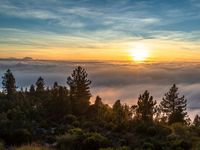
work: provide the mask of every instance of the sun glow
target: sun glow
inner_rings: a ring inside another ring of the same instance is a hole
[[[138,44],[131,50],[130,51],[131,55],[134,61],[138,62],[145,61],[147,59],[149,54],[148,53],[148,48],[143,44]]]

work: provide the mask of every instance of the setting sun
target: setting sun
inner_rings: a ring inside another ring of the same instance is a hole
[[[145,61],[147,59],[148,55],[148,48],[143,44],[137,44],[131,51],[131,55],[134,61]]]

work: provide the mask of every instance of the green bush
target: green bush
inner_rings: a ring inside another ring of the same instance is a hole
[[[53,150],[53,149],[46,147],[35,145],[23,145],[25,146],[11,148],[11,150]]]
[[[83,135],[83,133],[82,129],[78,128],[72,128],[74,129],[70,129],[68,132],[69,134],[76,135]]]
[[[98,150],[114,150],[114,148],[109,147],[107,148],[101,148]]]
[[[98,150],[131,150],[129,147],[125,146],[121,147],[115,148],[110,147],[106,148],[101,148]]]
[[[155,149],[153,144],[151,143],[147,143],[147,142],[143,144],[142,148],[145,150],[154,150]]]
[[[103,148],[108,146],[108,142],[109,143],[107,138],[98,133],[89,133],[87,137],[83,142],[84,147],[85,149],[94,150],[98,150],[99,148]]]
[[[69,114],[70,115],[66,115],[65,118],[66,122],[70,124],[77,120],[77,117],[73,115]]]
[[[31,141],[32,136],[30,132],[26,129],[18,129],[14,131],[13,135],[11,135],[13,140],[12,140],[14,144],[19,145],[27,143],[30,143]]]
[[[72,150],[76,144],[77,139],[78,139],[77,135],[66,134],[58,137],[57,138],[57,148],[61,150]]]
[[[78,127],[80,126],[80,122],[78,121],[74,121],[72,124],[73,126],[77,128]]]
[[[84,131],[83,133],[82,129],[78,128],[73,128],[75,129],[71,129],[68,131],[69,132],[65,134],[57,137],[56,140],[57,138],[57,145],[58,149],[63,150],[72,150],[76,149],[77,150],[81,149],[82,145],[82,142],[84,138]]]
[[[175,149],[180,148],[184,150],[190,150],[192,146],[192,144],[188,141],[181,139],[174,141],[173,146],[172,148]]]
[[[4,143],[2,142],[0,142],[0,150],[5,150]]]
[[[185,138],[189,137],[189,133],[190,135],[188,128],[189,130],[189,128],[180,123],[174,123],[176,124],[172,124],[171,126],[173,133],[182,137],[186,137]]]
[[[147,134],[150,136],[155,136],[157,133],[156,127],[154,126],[147,128]]]

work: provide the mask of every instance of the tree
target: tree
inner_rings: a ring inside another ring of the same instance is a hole
[[[200,116],[198,115],[196,115],[194,119],[193,124],[195,127],[200,127]]]
[[[94,114],[97,120],[100,121],[102,117],[102,112],[104,105],[102,101],[101,97],[97,96],[95,102],[93,106],[95,107],[93,107],[94,109]]]
[[[30,90],[29,90],[32,95],[35,91],[35,89],[34,85],[31,85],[30,88]]]
[[[132,116],[128,105],[122,105],[120,100],[118,100],[114,103],[113,108],[114,115],[113,113],[114,116],[113,117],[114,122],[115,122],[119,125],[127,123],[130,119],[131,117]]]
[[[67,83],[70,88],[70,97],[72,105],[72,110],[74,114],[80,115],[85,113],[89,106],[90,102],[89,102],[91,95],[90,91],[90,87],[91,81],[87,79],[88,75],[86,71],[82,67],[78,66],[73,72],[69,78],[68,76]]]
[[[143,121],[151,121],[153,120],[153,116],[155,113],[156,108],[155,106],[157,102],[153,100],[153,99],[152,95],[151,97],[148,91],[146,90],[143,94],[139,96],[137,104],[135,108],[136,110],[136,118]]]
[[[169,92],[166,93],[160,104],[162,109],[162,111],[167,117],[169,125],[170,124],[174,123],[179,122],[185,123],[185,118],[187,114],[185,111],[186,111],[187,101],[184,96],[180,97],[179,98],[178,88],[175,84],[170,88]]]
[[[123,115],[123,110],[122,105],[120,100],[118,100],[114,103],[113,108],[114,116],[113,117],[114,121],[118,124],[121,124],[122,123]]]
[[[14,76],[10,70],[8,69],[2,78],[3,79],[2,83],[3,87],[3,92],[9,96],[9,97],[13,95],[16,91],[16,85]]]
[[[54,85],[52,92],[52,96],[50,101],[49,99],[47,110],[48,108],[48,112],[47,117],[48,117],[52,120],[55,121],[59,121],[57,122],[64,120],[64,117],[71,111],[70,107],[71,108],[70,102],[68,94],[68,89],[65,87],[63,87],[57,84],[57,82],[55,82]]]
[[[40,92],[44,91],[44,85],[45,87],[44,79],[41,77],[39,77],[36,83],[36,92]]]

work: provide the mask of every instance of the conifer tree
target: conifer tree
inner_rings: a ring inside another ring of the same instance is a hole
[[[16,85],[14,76],[10,70],[11,69],[8,69],[2,78],[3,79],[2,83],[3,87],[3,92],[8,96],[12,96],[16,91]]]
[[[90,102],[89,102],[91,95],[90,90],[90,86],[91,82],[88,78],[87,80],[88,75],[86,71],[82,67],[78,66],[73,72],[69,78],[68,76],[67,83],[70,88],[70,97],[72,106],[72,110],[74,114],[80,115],[85,113],[89,106]]]
[[[114,115],[113,113],[114,116],[113,117],[114,122],[115,122],[119,125],[121,125],[126,123],[131,119],[131,115],[132,116],[128,105],[122,105],[120,100],[118,100],[114,103],[113,108]]]
[[[160,104],[162,109],[162,111],[167,117],[169,125],[170,124],[177,123],[175,122],[180,122],[184,123],[185,122],[185,118],[187,114],[186,111],[186,106],[187,101],[184,96],[180,97],[179,98],[178,88],[175,84],[170,88],[169,92],[166,93]]]
[[[137,104],[135,108],[136,110],[136,118],[143,121],[151,121],[153,120],[153,116],[155,113],[156,108],[155,106],[157,102],[153,100],[153,96],[150,96],[150,93],[146,90],[143,94],[139,96]]]
[[[44,91],[45,88],[43,87],[45,86],[44,79],[41,77],[39,77],[36,83],[36,92],[40,92]]]
[[[30,90],[29,90],[32,95],[35,91],[35,87],[36,86],[32,85],[30,86]]]
[[[200,116],[198,115],[196,115],[194,119],[193,124],[195,127],[200,127]]]
[[[101,118],[102,112],[101,114],[103,106],[102,100],[100,96],[97,96],[94,104],[94,110],[96,117],[97,120],[100,120]]]
[[[123,107],[120,100],[118,100],[114,103],[113,108],[114,115],[113,118],[114,120],[117,124],[121,124],[123,119]]]

